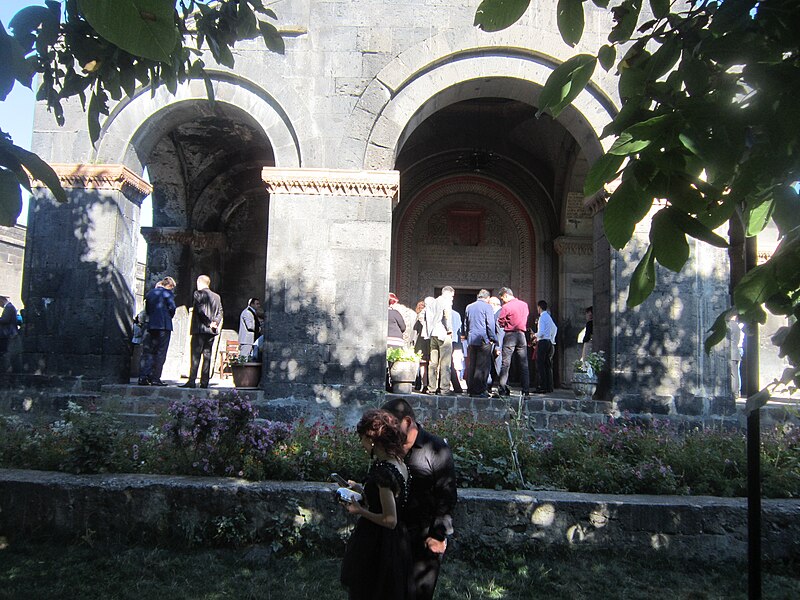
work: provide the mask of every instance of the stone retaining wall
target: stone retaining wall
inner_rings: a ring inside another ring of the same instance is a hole
[[[353,522],[333,500],[331,484],[296,482],[249,482],[236,479],[125,475],[98,475],[78,476],[59,473],[0,469],[0,535],[11,539],[36,538],[107,540],[128,543],[215,544],[230,540],[231,533],[240,541],[287,542],[299,534],[313,544],[324,543],[333,551],[343,543]],[[461,489],[455,518],[456,530],[451,551],[458,552],[459,548],[516,550],[554,546],[676,554],[717,560],[746,559],[746,504],[744,500],[703,497],[590,495],[547,491],[519,492]],[[800,557],[800,500],[763,500],[763,547],[765,558]]]

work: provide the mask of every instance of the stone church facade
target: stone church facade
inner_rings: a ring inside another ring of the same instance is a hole
[[[267,342],[261,388],[272,398],[311,398],[332,404],[369,399],[383,386],[387,291],[394,291],[407,306],[452,284],[458,305],[465,305],[479,289],[508,286],[531,305],[546,299],[559,326],[556,379],[568,385],[585,307],[594,305],[596,346],[610,355],[608,390],[621,410],[721,414],[732,410],[729,351],[724,348],[705,356],[701,347],[705,332],[728,301],[728,258],[726,252],[698,245],[682,274],[660,271],[657,288],[648,302],[632,310],[625,306],[628,282],[649,238],[645,221],[624,251],[611,250],[602,232],[603,197],[583,197],[584,175],[610,142],[600,134],[620,105],[614,77],[599,70],[589,87],[557,118],[536,115],[538,94],[553,68],[577,52],[595,52],[611,28],[607,14],[588,4],[585,39],[575,50],[562,43],[556,28],[556,3],[538,3],[517,25],[496,34],[473,28],[475,1],[411,0],[403,3],[297,0],[275,4],[286,45],[285,56],[268,52],[260,39],[236,46],[236,68],[210,67],[217,102],[211,107],[202,81],[192,81],[172,95],[165,90],[144,91],[115,105],[103,121],[100,140],[92,148],[79,104],[68,106],[66,126],[59,128],[42,107],[37,107],[33,149],[55,166],[70,197],[67,205],[56,205],[45,188],[38,190],[30,211],[23,292],[28,314],[25,359],[28,370],[93,375],[124,382],[128,375],[137,232],[148,240],[146,289],[166,274],[178,279],[177,300],[188,308],[195,276],[208,273],[225,306],[225,322],[234,329],[248,296],[265,297]],[[152,192],[153,227],[141,228],[140,201]]]

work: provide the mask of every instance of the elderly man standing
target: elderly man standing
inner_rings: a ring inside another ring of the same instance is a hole
[[[433,324],[430,341],[431,346],[430,353],[430,362],[428,372],[428,383],[427,394],[452,394],[451,387],[451,369],[453,336],[452,311],[452,306],[454,295],[454,288],[450,286],[443,286],[441,295],[435,301],[432,314],[429,322]],[[426,306],[426,311],[430,310]]]
[[[214,338],[218,333],[222,318],[222,308],[220,296],[210,289],[211,278],[206,275],[200,275],[196,282],[197,289],[193,296],[193,313],[191,323],[191,368],[188,381],[180,387],[189,388],[196,388],[196,378],[202,354],[203,363],[200,380],[200,388],[207,388],[209,383],[211,362],[211,356]]]
[[[465,316],[465,328],[468,344],[468,367],[467,374],[468,392],[471,397],[489,397],[487,390],[487,382],[491,367],[492,353],[492,344],[497,344],[496,323],[493,309],[489,302],[490,294],[488,290],[482,288],[477,295],[477,300],[466,307]]]
[[[253,347],[256,339],[259,337],[261,328],[258,314],[261,304],[259,298],[249,298],[247,307],[241,313],[238,333],[239,349],[240,356],[250,357],[253,352]]]
[[[171,277],[164,277],[145,297],[145,310],[147,317],[146,333],[142,341],[143,351],[140,363],[138,385],[166,386],[161,380],[162,372],[166,357],[173,328],[172,320],[176,310],[174,296],[175,280]]]

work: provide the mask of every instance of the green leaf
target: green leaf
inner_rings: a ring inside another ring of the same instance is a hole
[[[740,313],[744,315],[747,320],[751,320],[750,314],[761,314],[760,305],[778,291],[778,283],[775,278],[772,267],[768,262],[753,268],[744,275],[734,289],[733,297],[734,303]]]
[[[614,179],[617,175],[621,166],[624,161],[624,156],[608,154],[604,154],[593,164],[588,173],[584,185],[584,196],[591,196],[600,190],[604,184]]]
[[[633,136],[627,132],[623,132],[617,139],[607,153],[621,156],[625,156],[636,153],[650,145],[651,141],[647,140],[633,139]]]
[[[746,235],[749,237],[757,236],[767,226],[771,219],[774,209],[774,202],[770,199],[748,209],[745,216],[746,224]]]
[[[755,394],[747,398],[745,405],[745,415],[749,416],[752,412],[756,411],[767,404],[767,403],[771,397],[769,393],[765,388]]]
[[[0,168],[0,225],[10,227],[15,225],[22,208],[22,200],[20,187],[18,179],[11,171]]]
[[[520,19],[528,8],[531,0],[483,0],[479,6],[475,14],[474,25],[487,32],[496,32],[504,29],[510,26]]]
[[[704,349],[706,354],[710,354],[712,348],[724,340],[728,333],[728,322],[732,311],[729,309],[719,314],[708,331],[710,335],[704,340]]]
[[[603,45],[598,52],[598,60],[601,66],[605,71],[609,71],[613,66],[616,59],[616,47],[609,45]]]
[[[265,21],[259,21],[259,29],[268,49],[281,55],[285,53],[285,42],[275,26]]]
[[[621,62],[620,69],[620,74],[618,84],[618,88],[621,98],[625,100],[644,94],[648,80],[647,73],[641,65],[623,67]]]
[[[667,207],[657,212],[653,217],[651,225],[650,236],[651,245],[655,259],[663,266],[677,273],[682,269],[689,257],[690,249],[684,233],[677,225],[672,215],[676,210]]]
[[[784,236],[790,231],[800,226],[800,198],[797,191],[790,186],[784,185],[775,190],[773,197],[774,199],[774,211],[772,217],[779,230],[780,235]]]
[[[159,0],[78,0],[78,5],[82,14],[99,35],[118,47],[135,56],[162,62],[170,62],[172,53],[179,41],[179,34],[176,21],[175,3]]]
[[[87,117],[88,127],[91,143],[94,145],[99,138],[101,129],[99,121],[100,115],[100,101],[97,92],[93,92],[91,95],[87,112]]]
[[[562,38],[569,46],[574,47],[580,40],[582,36],[584,28],[584,19],[583,0],[558,0],[557,7],[557,24]]]
[[[650,0],[650,5],[654,16],[658,19],[663,18],[669,14],[670,6],[670,0]]]
[[[625,42],[629,40],[636,28],[642,5],[642,0],[624,0],[620,5],[613,8],[612,9],[616,23],[608,37],[608,42]]]
[[[537,112],[537,117],[549,109],[554,118],[578,96],[588,83],[594,71],[597,61],[595,56],[584,54],[580,54],[571,58],[557,67],[549,76],[539,97],[539,108]]]
[[[57,201],[62,202],[66,202],[67,198],[66,193],[62,187],[58,176],[50,166],[36,154],[12,144],[10,148],[4,148],[10,153],[26,168],[35,179],[40,181],[48,187]]]
[[[685,233],[696,239],[700,240],[718,248],[728,248],[728,243],[725,239],[718,235],[697,219],[674,208],[671,215],[676,225]]]
[[[648,213],[652,205],[652,197],[648,196],[645,191],[638,187],[632,179],[623,181],[610,198],[604,212],[604,227],[607,239],[614,248],[621,249],[632,237],[635,227]]]
[[[652,246],[649,246],[645,254],[637,266],[633,274],[631,280],[626,305],[631,308],[640,305],[654,290],[656,278],[654,258]]]
[[[668,38],[662,45],[647,61],[645,67],[647,73],[647,77],[652,80],[656,80],[671,70],[679,60],[682,51],[681,42],[677,33]]]

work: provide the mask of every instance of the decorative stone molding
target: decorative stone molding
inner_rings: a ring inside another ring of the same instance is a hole
[[[62,187],[70,189],[120,190],[125,196],[134,201],[140,202],[148,195],[152,193],[152,186],[123,165],[117,164],[72,164],[56,163],[50,165],[58,176]],[[48,187],[41,181],[37,180],[32,184],[38,188]]]
[[[141,234],[149,244],[175,245],[175,244],[191,246],[196,249],[225,249],[227,241],[225,235],[220,232],[204,232],[193,230],[187,230],[175,227],[141,227]]]
[[[584,199],[584,208],[593,216],[604,210],[609,195],[605,190],[601,190],[591,196]]]
[[[291,195],[353,196],[360,197],[377,197],[390,198],[394,203],[398,200],[399,171],[369,171],[322,169],[286,169],[267,167],[262,170],[262,177],[270,194],[275,193]]]
[[[593,249],[592,239],[589,237],[576,237],[560,236],[554,240],[554,250],[559,255],[581,255],[585,256],[592,255]]]

